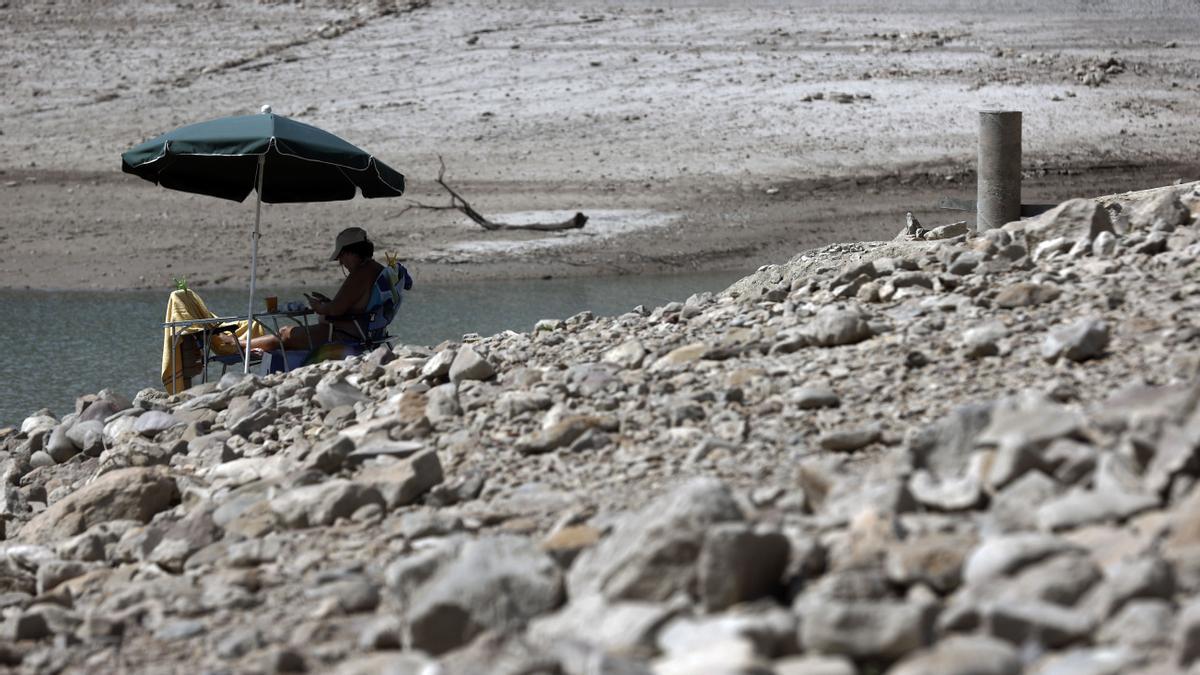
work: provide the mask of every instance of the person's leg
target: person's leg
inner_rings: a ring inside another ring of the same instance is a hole
[[[280,338],[274,335],[265,335],[251,339],[249,346],[250,350],[258,350],[265,353],[278,349],[280,342]]]
[[[329,337],[329,324],[319,323],[312,326],[287,326],[281,331],[283,346],[287,349],[307,350],[314,349],[327,342]]]

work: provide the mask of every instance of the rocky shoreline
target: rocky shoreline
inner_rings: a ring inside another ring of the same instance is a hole
[[[1200,325],[1191,317],[1200,302],[1200,182],[1090,200],[1073,200],[1040,217],[983,234],[914,225],[889,242],[835,244],[762,269],[725,291],[613,317],[580,316],[428,349],[409,347],[264,378],[232,375],[174,397],[146,389],[130,401],[108,391],[81,397],[70,416],[33,415],[0,434],[0,662],[20,672],[654,673],[664,675],[731,673],[1167,673],[1185,671],[1200,658],[1200,460]]]

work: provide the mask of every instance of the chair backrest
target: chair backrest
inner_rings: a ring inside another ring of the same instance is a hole
[[[367,327],[368,334],[381,333],[394,319],[402,302],[403,291],[412,289],[413,279],[403,264],[397,262],[383,268],[372,287],[366,310],[373,317]]]

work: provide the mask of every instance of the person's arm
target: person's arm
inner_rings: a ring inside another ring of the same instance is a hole
[[[304,295],[309,304],[309,306],[313,311],[319,315],[324,315],[326,312],[323,307],[331,302],[329,298],[318,292],[312,293],[304,293]]]

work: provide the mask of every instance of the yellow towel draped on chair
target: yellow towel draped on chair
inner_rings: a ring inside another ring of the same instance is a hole
[[[174,394],[190,386],[191,377],[198,373],[198,362],[190,362],[185,358],[180,343],[172,344],[172,330],[164,327],[161,376],[166,392]],[[173,291],[169,297],[164,322],[170,322],[211,318],[217,316],[209,310],[201,297],[191,289]],[[217,321],[210,324],[198,324],[176,330],[176,336],[189,334],[216,327]],[[242,339],[247,331],[248,321],[242,320],[236,324],[235,336]],[[265,333],[263,326],[256,320],[251,338],[258,337]]]

